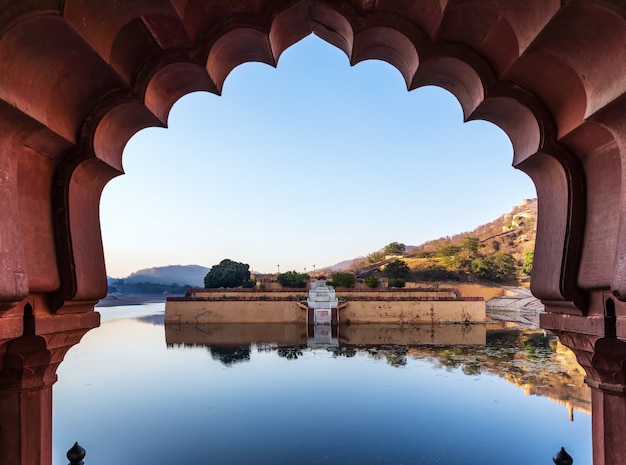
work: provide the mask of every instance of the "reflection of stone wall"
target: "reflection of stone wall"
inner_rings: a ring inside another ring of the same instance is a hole
[[[297,347],[307,343],[307,327],[303,324],[224,324],[184,324],[168,323],[165,327],[166,344],[171,345],[175,344],[182,345],[224,345],[243,346],[253,344],[276,344],[280,346],[292,346]]]
[[[339,329],[339,337],[341,345],[371,346],[388,345],[405,345],[409,346],[420,345],[478,345],[483,346],[486,342],[486,325],[402,325],[358,324],[348,326],[342,325]]]
[[[486,342],[487,327],[483,325],[397,325],[366,324],[364,325],[340,325],[337,331],[340,346],[365,348],[370,347],[390,346],[459,345],[465,346],[470,345],[484,346]],[[253,344],[283,347],[299,347],[307,345],[307,326],[303,324],[200,324],[183,323],[167,323],[165,327],[166,344],[170,345],[249,346]]]

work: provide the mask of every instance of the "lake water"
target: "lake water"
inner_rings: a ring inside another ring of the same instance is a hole
[[[306,328],[193,327],[163,326],[164,303],[135,306],[101,308],[102,326],[88,333],[68,354],[58,370],[59,379],[54,389],[54,465],[67,465],[66,452],[76,440],[87,450],[85,465],[266,464],[372,464],[432,464],[529,465],[552,464],[552,456],[563,445],[578,465],[591,464],[591,424],[588,389],[581,384],[583,373],[572,361],[571,356],[550,334],[507,330],[488,326],[425,328],[339,328],[339,334],[307,334]],[[389,345],[389,338],[403,340],[401,345]],[[463,345],[448,345],[451,339],[460,339]]]

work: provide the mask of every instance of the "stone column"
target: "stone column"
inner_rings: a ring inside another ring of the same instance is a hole
[[[614,337],[601,337],[597,335],[566,331],[550,328],[558,336],[562,343],[569,347],[576,354],[579,364],[583,367],[587,374],[585,381],[591,388],[592,398],[592,425],[593,465],[613,465],[626,463],[626,378],[625,374],[626,354],[626,343]],[[611,326],[609,321],[605,334],[611,334]]]
[[[52,461],[52,384],[26,388],[19,386],[0,386],[0,463],[26,465],[51,465]]]
[[[73,345],[77,344],[85,333],[99,324],[99,314],[93,311],[93,303],[85,306],[82,310],[92,309],[81,313],[62,315],[56,315],[49,312],[46,299],[32,295],[29,302],[23,306],[23,325],[22,333],[19,337],[0,339],[0,463],[15,465],[52,465],[52,386],[57,379],[56,370],[67,352]]]
[[[590,367],[584,367],[587,372],[586,383],[592,388],[593,457],[595,465],[626,464],[626,379],[624,375],[624,367],[626,360],[626,343],[614,338],[601,338],[595,342],[595,352],[592,357]]]

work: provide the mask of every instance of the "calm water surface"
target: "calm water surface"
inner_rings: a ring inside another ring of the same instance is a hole
[[[54,465],[66,465],[65,451],[77,440],[87,451],[84,465],[261,464],[412,464],[551,465],[553,454],[563,445],[579,465],[591,463],[591,425],[587,391],[580,384],[582,373],[574,367],[554,339],[539,332],[525,333],[470,327],[469,346],[424,345],[424,329],[416,344],[388,345],[389,329],[359,335],[353,327],[338,339],[323,335],[313,340],[292,329],[276,333],[276,344],[266,340],[267,332],[247,344],[235,339],[247,339],[248,328],[163,328],[163,303],[100,309],[103,323],[68,353],[58,372],[59,378],[54,391]],[[403,330],[401,339],[415,337]]]

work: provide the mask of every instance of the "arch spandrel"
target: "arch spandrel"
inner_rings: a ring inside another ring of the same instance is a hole
[[[478,6],[465,4],[450,3],[436,35],[437,41],[463,44],[478,52],[487,59],[496,72],[500,72],[512,62],[519,57],[519,46],[514,32],[499,9],[486,5],[482,6],[479,1]]]
[[[586,238],[581,254],[581,262],[578,281],[582,289],[599,289],[609,287],[612,279],[619,225],[620,198],[620,193],[624,184],[622,163],[616,143],[611,132],[601,125],[591,121],[588,121],[562,139],[563,143],[571,151],[578,154],[585,174],[586,194],[586,211],[585,234]]]
[[[15,213],[11,216],[6,215],[0,223],[0,253],[2,257],[0,264],[0,311],[14,302],[24,299],[29,294],[29,286],[27,274],[23,236],[19,214],[18,171],[18,160],[5,130],[4,136],[5,144],[0,143],[0,211],[11,211]]]
[[[160,126],[160,121],[142,105],[138,102],[129,102],[117,105],[104,115],[97,125],[93,138],[93,151],[95,156],[122,174],[123,170],[121,155],[127,142],[131,137],[142,129],[149,127]]]
[[[442,19],[449,0],[424,0],[419,2],[409,1],[385,0],[380,0],[375,3],[375,11],[390,12],[400,15],[414,24],[420,29],[433,41]]]
[[[145,91],[144,102],[147,107],[164,126],[167,122],[168,114],[175,103],[185,95],[197,91],[204,91],[218,94],[218,89],[208,74],[205,67],[191,62],[174,62],[161,67],[151,77]]]
[[[280,56],[285,50],[313,32],[312,26],[309,17],[311,10],[309,3],[300,2],[278,13],[272,22],[269,37],[272,53],[276,62],[278,62]]]
[[[514,164],[533,178],[539,196],[539,219],[532,290],[547,306],[541,325],[556,332],[575,350],[582,363],[590,367],[590,383],[596,391],[594,431],[595,465],[624,463],[626,401],[620,398],[620,420],[603,404],[602,381],[620,374],[602,365],[603,360],[623,362],[623,353],[611,348],[626,337],[626,173],[626,10],[622,0],[514,2],[505,0],[132,0],[123,2],[80,0],[24,0],[2,2],[0,17],[0,122],[9,121],[0,132],[0,249],[0,357],[10,341],[23,334],[25,301],[33,308],[37,334],[45,334],[47,344],[66,350],[99,321],[92,305],[107,291],[99,223],[99,199],[104,185],[121,171],[121,150],[132,133],[147,125],[164,125],[172,104],[185,94],[199,89],[217,93],[233,67],[251,60],[275,65],[283,50],[311,32],[344,51],[352,63],[372,58],[388,61],[402,73],[409,89],[425,84],[435,84],[450,90],[461,103],[466,119],[489,119],[507,132],[514,146]],[[607,298],[614,302],[616,322],[610,329],[604,317]],[[8,420],[0,414],[0,421],[14,429],[21,414]],[[52,405],[48,390],[41,394],[43,405]],[[40,188],[30,189],[28,182],[34,178]],[[52,437],[44,424],[40,437]],[[613,391],[610,408],[619,399]],[[0,449],[0,461],[10,456]],[[25,449],[18,434],[15,443]],[[49,360],[52,374],[57,362]]]
[[[538,200],[537,230],[531,287],[533,294],[552,307],[552,312],[582,315],[588,312],[588,298],[578,286],[577,277],[581,243],[582,228],[580,224],[584,219],[584,202],[580,176],[580,172],[568,170],[567,164],[560,161],[553,155],[539,152],[527,159],[517,167],[529,175],[535,184]],[[577,175],[578,183],[571,183],[572,175]]]
[[[544,102],[558,130],[557,138],[574,131],[595,106],[601,106],[620,91],[620,82],[605,73],[600,77],[586,79],[581,74],[596,62],[574,61],[551,35],[577,19],[578,4],[570,5],[554,14],[554,3],[543,4],[519,17],[513,14],[516,6],[495,1],[428,3],[421,7],[409,1],[394,8],[392,3],[324,2],[291,2],[284,7],[280,2],[251,1],[214,3],[193,0],[163,3],[131,2],[123,7],[131,10],[114,19],[116,27],[109,28],[105,42],[109,48],[112,67],[124,73],[107,71],[95,81],[95,86],[81,91],[81,86],[92,74],[79,72],[72,82],[79,83],[77,90],[64,101],[65,111],[60,110],[61,94],[69,92],[70,84],[42,109],[41,101],[51,98],[52,88],[44,86],[38,99],[22,89],[26,100],[19,102],[20,87],[15,85],[17,77],[8,73],[0,87],[13,89],[6,99],[62,136],[74,141],[81,119],[99,107],[98,99],[108,99],[108,106],[125,105],[129,98],[110,97],[111,92],[128,86],[128,92],[141,99],[159,121],[131,123],[125,131],[112,130],[112,116],[90,129],[99,134],[96,152],[115,170],[120,171],[119,152],[125,142],[105,143],[101,134],[117,134],[123,142],[135,130],[148,124],[163,124],[173,103],[184,94],[196,90],[217,91],[232,68],[246,61],[260,61],[274,65],[283,50],[308,32],[312,32],[344,50],[353,63],[370,57],[391,62],[403,75],[411,88],[425,84],[439,85],[453,92],[462,104],[466,118],[485,118],[503,127],[512,140],[515,151],[514,164],[527,166],[536,146],[539,152],[546,139],[541,133],[552,121],[544,121],[541,114],[534,123],[530,112],[524,109],[526,102],[514,95],[518,85]],[[192,40],[192,49],[173,51],[162,48],[167,41],[167,23],[178,18]],[[618,12],[583,2],[585,11],[593,11],[595,20],[608,21],[616,31],[612,39],[601,42],[612,48],[625,32]],[[142,47],[120,55],[125,35],[134,36],[141,30],[160,52],[147,58]],[[493,12],[462,31],[452,29],[468,6]],[[14,36],[20,24],[6,30],[0,41],[0,50],[8,51],[3,57],[7,60],[18,43]],[[46,45],[61,48],[75,40],[77,48],[93,42],[74,34]],[[96,69],[108,65],[99,58],[107,54],[87,50],[79,53],[77,58],[89,57]],[[66,7],[75,12],[88,7],[85,2],[75,1]],[[502,37],[502,50],[492,54],[488,45]],[[81,70],[81,65],[57,54],[66,67]],[[37,63],[38,71],[57,68],[43,58]],[[451,46],[465,59],[456,62],[447,55]],[[560,250],[569,251],[571,245],[562,237]],[[505,67],[504,81],[499,81],[497,70]],[[61,119],[46,118],[54,112],[60,112]],[[564,204],[571,210],[578,208],[570,200]],[[126,83],[111,77],[117,74],[124,75]],[[427,42],[433,36],[448,43]],[[203,54],[206,58],[206,71],[200,68]],[[162,19],[153,21],[151,29],[146,21],[149,17]],[[100,34],[100,26],[84,34]],[[21,63],[18,58],[17,68],[34,69]],[[535,183],[540,184],[541,175],[532,174]],[[64,19],[58,17],[42,21],[56,21],[61,24]],[[532,39],[533,30],[545,25]],[[519,101],[510,107],[507,98]],[[515,51],[523,56],[514,60]],[[563,220],[551,215],[554,222]],[[492,75],[484,71],[492,67]],[[593,24],[583,18],[583,24]]]
[[[351,66],[367,59],[378,59],[387,62],[396,68],[402,75],[405,81],[407,88],[410,88],[419,64],[419,57],[415,46],[406,35],[391,28],[377,26],[362,29],[355,35],[354,46],[351,55]]]
[[[466,45],[485,58],[498,76],[502,75],[525,51],[561,6],[561,1],[555,0],[536,2],[500,2],[492,0],[482,0],[474,2],[449,2],[440,26],[437,32],[437,39]]]
[[[0,40],[0,61],[12,64],[5,67],[0,75],[0,98],[10,105],[14,106],[70,142],[75,142],[83,118],[93,104],[110,90],[121,85],[119,78],[86,45],[71,27],[60,17],[49,15],[34,16],[10,29]]]
[[[354,44],[354,36],[355,32],[349,19],[330,7],[320,2],[321,3],[315,3],[311,13],[311,24],[312,32],[327,42],[335,46],[344,52],[350,61]]]
[[[133,81],[138,72],[145,66],[146,61],[150,59],[155,49],[155,42],[154,38],[147,29],[144,21],[140,17],[126,24],[119,32],[111,45],[111,50],[109,58],[109,62],[111,66],[124,81],[127,86],[133,86]]]
[[[106,62],[111,62],[111,56],[114,49],[113,45],[120,32],[126,25],[143,16],[156,15],[162,15],[178,17],[178,12],[169,0],[134,0],[119,2],[80,0],[65,0],[63,10],[63,16],[100,57]]]
[[[513,147],[513,155],[512,166],[517,167],[541,149],[545,136],[542,123],[528,107],[515,98],[506,96],[494,96],[484,100],[472,114],[470,119],[477,119],[489,121],[497,125],[508,135]]]
[[[454,56],[443,55],[429,58],[421,62],[411,85],[411,89],[429,85],[434,85],[445,89],[454,95],[459,102],[463,111],[464,120],[467,120],[484,100],[485,91],[482,79],[473,67],[464,61]]]
[[[276,62],[273,55],[267,34],[254,28],[242,27],[230,31],[219,37],[215,42],[210,49],[206,65],[209,75],[220,93],[222,89],[224,82],[229,73],[237,66],[249,61],[261,62],[272,66],[276,66]]]
[[[592,118],[593,123],[598,124],[611,135],[611,140],[615,145],[616,156],[619,157],[620,171],[620,186],[619,195],[616,191],[610,193],[612,203],[618,202],[618,209],[611,212],[611,221],[618,221],[618,231],[615,239],[616,245],[614,253],[614,263],[611,276],[610,285],[611,292],[622,301],[626,301],[626,248],[619,246],[626,243],[626,116],[626,97],[621,97],[599,112]],[[624,335],[626,339],[626,322]],[[598,169],[604,169],[601,165]]]
[[[598,3],[588,2],[572,2],[561,9],[533,43],[532,49],[549,55],[554,59],[558,59],[572,69],[574,74],[578,76],[585,91],[586,101],[585,112],[581,119],[590,117],[598,110],[621,95],[626,91],[626,49],[623,45],[626,41],[626,18],[620,13]],[[598,53],[599,50],[613,50],[611,54]],[[577,30],[576,35],[569,35],[564,32]]]
[[[371,58],[388,61],[401,72],[409,88],[427,83],[441,86],[451,91],[461,102],[466,118],[485,118],[500,125],[509,134],[515,149],[514,164],[524,164],[545,141],[541,133],[548,122],[534,121],[531,113],[523,109],[525,103],[522,98],[512,107],[505,88],[517,89],[513,83],[498,83],[495,70],[498,60],[510,61],[529,39],[530,32],[546,21],[553,12],[552,4],[527,12],[528,23],[523,23],[512,14],[516,7],[509,3],[498,10],[498,2],[477,0],[472,6],[490,12],[455,36],[451,27],[467,11],[465,3],[428,4],[422,9],[408,3],[393,10],[391,3],[378,5],[347,2],[290,2],[285,8],[279,2],[207,2],[192,0],[188,2],[177,2],[172,8],[152,5],[144,9],[141,1],[129,4],[135,10],[116,17],[107,41],[112,51],[110,65],[123,72],[131,93],[141,99],[158,120],[153,124],[164,124],[172,104],[184,94],[196,90],[219,91],[226,77],[235,66],[248,61],[259,61],[274,65],[281,52],[305,33],[313,32],[345,51],[352,63]],[[156,22],[155,31],[146,26],[145,17],[168,14],[166,22],[182,17],[182,26],[193,40],[193,49],[173,51],[161,49],[159,56],[145,57],[143,45],[120,55],[124,37],[145,34],[149,42],[164,33]],[[137,129],[151,123],[127,121],[130,125],[126,130],[111,129],[117,124],[112,112],[100,122],[81,130],[94,131],[86,137],[98,141],[93,155],[105,161],[116,172],[121,172],[121,150],[128,137]],[[573,126],[585,111],[571,112],[571,101],[583,101],[574,97],[585,92],[578,90],[572,93],[570,88],[557,94],[549,93],[545,102],[557,120],[561,109],[567,116],[576,115],[567,122]],[[435,36],[446,43],[428,42],[429,32],[421,29],[403,13],[408,12],[425,24],[427,10],[436,15],[430,20],[440,28]],[[106,92],[99,90],[108,108],[127,104],[128,97],[112,97],[110,84]],[[101,104],[93,101],[91,94],[76,97],[89,110],[89,118],[98,120],[97,109]],[[517,60],[509,72],[513,75],[529,59],[532,65],[540,54],[532,52]],[[502,39],[504,55],[490,54],[488,44],[498,37]],[[560,253],[566,255],[571,245],[566,235],[560,235]],[[576,71],[561,64],[556,68],[552,59],[551,70],[564,69],[558,78]],[[107,143],[103,134],[115,134],[121,138]],[[203,56],[206,56],[206,70],[199,69]],[[561,275],[555,288],[563,288]],[[529,78],[536,74],[532,71],[521,75]],[[572,75],[573,86],[581,80]],[[71,8],[84,4],[76,0]],[[451,48],[457,56],[449,58]],[[422,52],[425,64],[420,66]]]
[[[505,74],[505,79],[515,82],[523,88],[528,90],[544,102],[548,109],[557,129],[556,137],[560,138],[574,129],[582,123],[587,105],[585,90],[580,78],[572,68],[558,58],[541,52],[528,52],[515,63]],[[537,73],[536,69],[543,69],[546,73]]]

